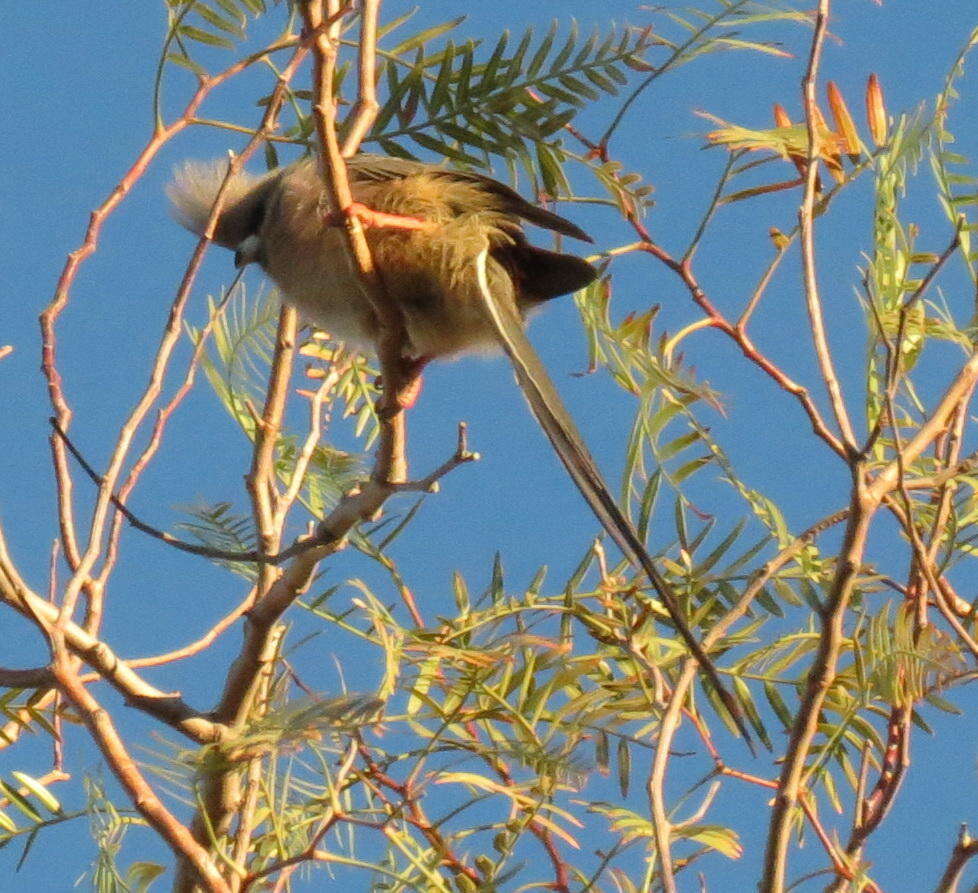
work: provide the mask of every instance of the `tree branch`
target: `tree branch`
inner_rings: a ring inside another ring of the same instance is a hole
[[[844,639],[844,619],[860,568],[870,526],[877,504],[869,496],[863,480],[863,470],[860,462],[853,471],[853,486],[847,526],[841,551],[836,561],[836,571],[821,618],[822,626],[818,648],[808,674],[804,692],[793,723],[779,781],[779,788],[771,815],[762,878],[759,889],[763,893],[783,893],[789,843],[794,810],[798,803],[806,761],[818,728],[821,707],[836,677],[838,660]]]
[[[149,684],[114,654],[110,647],[90,634],[73,622],[63,622],[61,632],[72,652],[83,660],[123,696],[127,704],[143,711],[177,730],[198,743],[221,741],[226,735],[227,729],[190,707],[175,693],[166,693]],[[59,620],[59,609],[29,589],[12,568],[3,538],[0,532],[0,599],[26,617],[36,622],[43,632]]]
[[[229,888],[205,849],[194,840],[189,830],[170,813],[159,799],[129,754],[109,714],[79,680],[74,670],[62,630],[53,625],[48,630],[53,653],[52,670],[60,690],[79,713],[85,725],[117,779],[126,791],[136,808],[149,824],[168,844],[178,858],[192,864],[199,880],[211,893],[228,893]]]
[[[952,852],[944,872],[936,888],[934,893],[956,893],[960,879],[968,862],[978,854],[978,840],[972,839],[966,826],[962,825],[959,834],[958,840]]]
[[[814,212],[818,165],[822,146],[816,97],[817,77],[830,11],[830,0],[819,0],[815,20],[815,28],[810,50],[808,67],[803,79],[803,96],[808,144],[807,149],[803,201],[799,212],[800,238],[805,298],[817,360],[830,401],[847,453],[854,455],[858,449],[839,381],[835,369],[826,333],[815,265],[814,226]]]

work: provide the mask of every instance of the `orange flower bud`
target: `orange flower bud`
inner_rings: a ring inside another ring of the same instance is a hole
[[[867,117],[871,134],[877,146],[883,146],[887,141],[887,134],[888,130],[887,117],[882,90],[876,75],[871,73],[867,83],[866,96]]]
[[[841,150],[850,156],[850,160],[856,160],[860,153],[860,142],[854,122],[840,91],[834,82],[830,81],[827,84],[827,93],[830,109],[835,122]]]
[[[777,127],[790,127],[792,123],[790,117],[784,107],[777,103],[774,105],[773,112],[774,120]]]

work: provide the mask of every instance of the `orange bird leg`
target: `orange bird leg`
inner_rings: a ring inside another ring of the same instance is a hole
[[[353,202],[340,212],[331,212],[325,215],[327,225],[335,226],[341,224],[343,217],[357,217],[365,227],[404,229],[409,230],[431,230],[437,226],[434,222],[413,216],[392,214],[372,209],[359,202]]]
[[[436,223],[418,217],[392,214],[372,209],[359,202],[352,202],[340,212],[332,212],[325,214],[323,218],[327,226],[336,226],[342,223],[343,218],[357,217],[365,227],[390,228],[418,231],[428,231],[437,227]],[[401,373],[402,381],[408,382],[398,396],[398,403],[402,409],[412,409],[419,398],[423,384],[422,371],[432,358],[427,356],[418,358],[404,358]],[[377,386],[382,387],[382,379],[378,375]]]

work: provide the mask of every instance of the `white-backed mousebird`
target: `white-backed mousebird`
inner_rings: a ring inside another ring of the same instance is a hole
[[[594,267],[579,257],[530,245],[523,230],[522,220],[580,240],[592,241],[582,230],[561,216],[531,204],[506,185],[482,175],[399,158],[360,154],[346,161],[353,199],[373,211],[422,222],[423,227],[368,226],[364,233],[386,291],[402,310],[406,331],[405,360],[421,362],[473,350],[502,347],[510,360],[531,410],[599,521],[635,568],[645,573],[693,655],[701,664],[746,739],[750,741],[738,707],[685,620],[672,593],[628,519],[618,507],[539,358],[523,332],[526,314],[546,300],[584,288],[598,276]],[[361,287],[341,233],[325,210],[321,177],[313,159],[307,158],[259,177],[241,174],[229,182],[213,241],[236,252],[236,265],[257,262],[304,317],[337,338],[367,348],[376,346],[379,328],[371,306]],[[167,191],[179,221],[194,233],[202,234],[226,172],[226,162],[189,163],[178,169]]]

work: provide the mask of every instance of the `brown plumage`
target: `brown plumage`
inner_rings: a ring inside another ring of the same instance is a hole
[[[347,163],[354,198],[373,210],[419,218],[436,226],[423,230],[371,226],[365,231],[371,252],[389,293],[402,308],[410,343],[404,352],[416,357],[442,357],[498,345],[498,338],[483,309],[475,277],[475,260],[484,246],[489,248],[488,275],[496,300],[512,302],[522,317],[543,301],[582,288],[597,276],[593,267],[579,257],[540,249],[526,241],[521,219],[583,240],[588,237],[568,220],[530,204],[510,188],[487,177],[401,159],[360,154]],[[326,222],[318,170],[310,158],[260,177],[240,176],[232,182],[215,233],[215,242],[238,252],[239,262],[257,261],[307,320],[338,338],[364,346],[376,343],[376,322],[347,257],[340,230]],[[201,233],[224,175],[223,164],[187,164],[178,171],[168,191],[179,221],[194,232]]]

